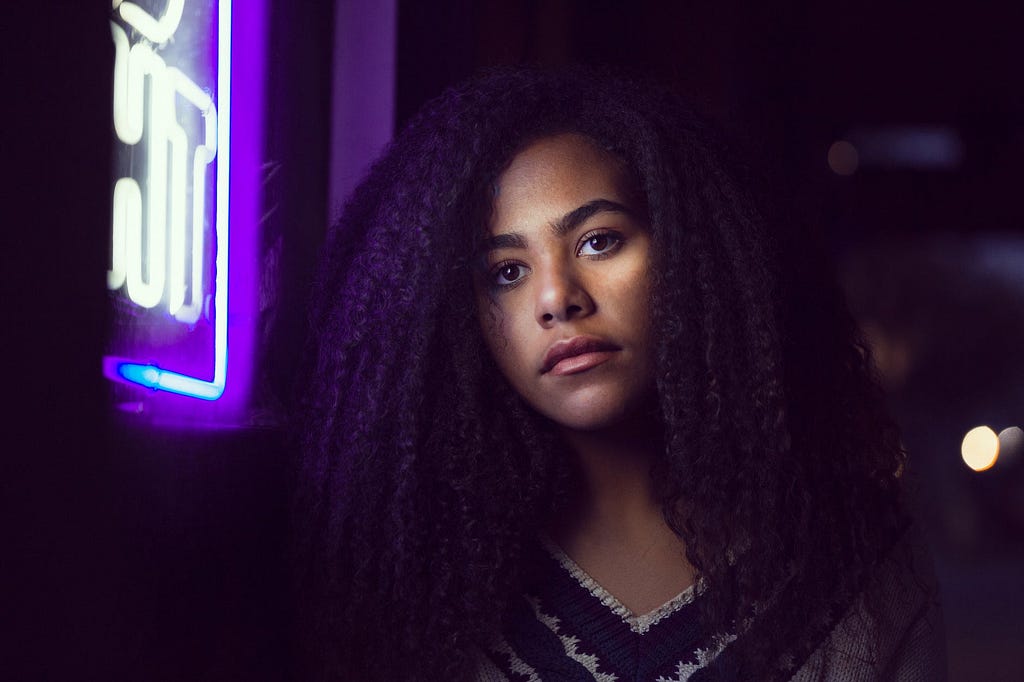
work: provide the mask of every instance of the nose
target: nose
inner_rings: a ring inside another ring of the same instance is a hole
[[[555,265],[544,269],[535,275],[540,275],[536,295],[536,318],[541,327],[549,327],[556,323],[587,316],[593,313],[596,305],[578,274],[569,266]]]

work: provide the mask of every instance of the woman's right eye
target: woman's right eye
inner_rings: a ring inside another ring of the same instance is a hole
[[[520,264],[513,262],[499,263],[492,271],[491,277],[494,285],[501,288],[513,286],[520,281],[526,275],[526,267]]]

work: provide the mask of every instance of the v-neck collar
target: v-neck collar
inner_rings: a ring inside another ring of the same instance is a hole
[[[507,648],[498,650],[493,660],[511,672],[522,669],[533,670],[536,679],[564,682],[590,680],[681,680],[713,659],[725,644],[704,635],[697,612],[702,587],[689,588],[650,613],[637,616],[589,576],[550,539],[540,536],[528,552],[523,599],[513,601],[506,613],[503,638]]]
[[[541,534],[540,543],[544,548],[579,585],[585,589],[625,623],[633,633],[640,635],[647,633],[652,626],[694,601],[696,584],[693,584],[660,606],[647,613],[638,615],[633,612],[589,575],[546,534]]]

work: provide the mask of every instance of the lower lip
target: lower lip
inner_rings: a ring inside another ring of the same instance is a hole
[[[586,371],[602,364],[610,359],[615,351],[594,351],[562,359],[549,370],[548,374],[556,376],[561,376],[574,374]]]

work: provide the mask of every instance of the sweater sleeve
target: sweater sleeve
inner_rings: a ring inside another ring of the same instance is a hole
[[[937,600],[930,600],[923,607],[892,656],[887,669],[880,678],[888,682],[943,682],[947,679],[945,637],[942,614]]]
[[[797,682],[943,682],[947,679],[944,628],[930,557],[918,531],[911,529],[882,564],[867,589],[838,623],[824,643],[812,654],[792,679]]]

